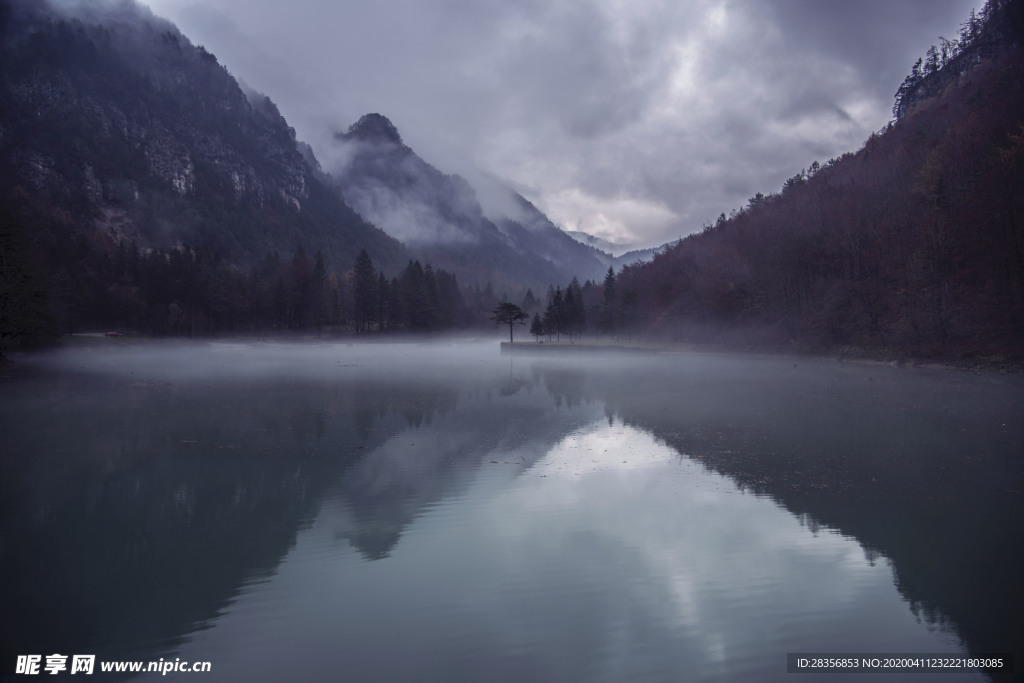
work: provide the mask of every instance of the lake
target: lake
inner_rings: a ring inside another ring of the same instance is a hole
[[[18,655],[95,654],[97,676],[101,661],[211,662],[209,673],[169,673],[167,680],[226,681],[773,681],[852,680],[856,675],[787,673],[787,653],[1016,653],[1017,671],[943,673],[942,681],[1015,680],[1024,665],[1024,382],[1020,376],[712,353],[500,355],[497,341],[378,344],[221,342],[187,344],[114,340],[17,358],[0,379],[0,524],[2,677],[16,678]],[[880,673],[866,680],[925,680],[917,674]]]

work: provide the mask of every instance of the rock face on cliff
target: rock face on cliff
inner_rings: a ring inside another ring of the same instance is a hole
[[[63,212],[70,229],[93,238],[134,241],[141,247],[171,247],[182,244],[206,245],[240,264],[251,264],[272,251],[289,255],[299,246],[322,251],[330,266],[348,269],[359,250],[365,248],[382,264],[403,265],[406,253],[399,243],[363,220],[326,187],[323,173],[267,96],[244,90],[210,52],[192,44],[172,25],[132,2],[83,4],[72,10],[41,0],[1,0],[0,7],[0,174],[4,204]]]
[[[973,9],[962,26],[959,37],[952,41],[940,36],[940,46],[931,46],[924,59],[918,59],[896,93],[893,114],[899,120],[956,85],[977,66],[1006,54],[1021,42],[1021,37],[1024,32],[1024,5],[1018,0],[988,0],[977,15]]]

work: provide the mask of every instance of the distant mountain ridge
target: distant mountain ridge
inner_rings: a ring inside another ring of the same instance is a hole
[[[632,250],[630,245],[609,241],[582,231],[566,231],[566,233],[581,243],[588,245],[615,256]]]
[[[574,275],[583,278],[598,278],[611,260],[609,255],[570,239],[527,200],[495,180],[489,180],[488,195],[498,195],[501,212],[485,211],[475,188],[461,176],[445,174],[418,156],[403,140],[392,122],[377,112],[362,116],[347,132],[335,134],[336,147],[329,156],[340,160],[327,170],[340,197],[366,218],[431,262],[455,272],[463,281],[481,284],[491,280],[497,286],[527,285],[538,288]]]

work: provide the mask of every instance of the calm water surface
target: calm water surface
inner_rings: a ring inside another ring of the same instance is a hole
[[[997,375],[704,354],[536,358],[500,356],[496,342],[385,345],[217,343],[184,346],[115,342],[19,359],[0,381],[0,524],[2,677],[13,677],[17,654],[96,654],[98,660],[210,661],[213,671],[166,679],[217,681],[340,680],[367,681],[635,681],[830,680],[834,677],[786,673],[786,652],[1016,652],[1020,670],[1024,643],[1024,381]],[[943,674],[942,681],[1015,680],[1015,675]],[[919,675],[874,675],[869,680],[925,680]]]

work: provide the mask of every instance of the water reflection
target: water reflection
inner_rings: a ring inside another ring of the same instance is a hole
[[[406,347],[220,345],[188,349],[140,347],[130,353],[77,352],[39,361],[22,377],[7,378],[0,399],[4,457],[0,479],[0,553],[10,576],[1,593],[5,673],[17,653],[92,652],[109,659],[176,657],[214,661],[214,680],[264,680],[291,676],[421,680],[425,678],[655,680],[781,679],[787,651],[954,651],[1012,650],[1020,644],[1023,597],[1016,575],[1022,549],[1022,392],[1019,382],[968,375],[704,356],[576,362],[500,358],[492,346]]]
[[[1019,381],[997,377],[876,367],[761,362],[748,367],[741,382],[721,381],[733,364],[713,357],[697,369],[676,375],[685,390],[654,383],[649,391],[608,395],[610,408],[628,422],[651,431],[679,451],[697,456],[707,467],[736,481],[744,491],[770,496],[809,524],[835,528],[859,540],[870,556],[884,555],[892,562],[894,582],[915,613],[928,623],[942,625],[959,634],[972,652],[1012,651],[1024,642],[1024,585],[1017,576],[1024,556],[1024,406]],[[671,415],[661,409],[668,401],[675,405]]]
[[[770,500],[745,495],[735,486],[636,429],[600,420],[566,436],[512,483],[500,467],[481,469],[466,491],[426,510],[385,563],[363,564],[339,543],[337,530],[350,524],[347,505],[328,505],[279,568],[274,581],[252,587],[211,630],[198,635],[179,654],[190,661],[218,652],[218,675],[229,681],[284,677],[297,661],[314,672],[333,672],[357,680],[743,680],[783,680],[780,655],[797,647],[825,651],[842,642],[853,651],[879,651],[898,643],[911,651],[956,650],[955,637],[920,625],[899,599],[887,567],[869,561],[856,541],[835,533],[815,534]]]

